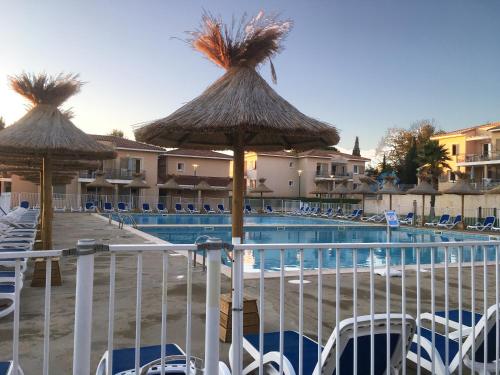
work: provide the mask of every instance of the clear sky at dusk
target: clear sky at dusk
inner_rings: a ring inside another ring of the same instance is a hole
[[[440,127],[447,130],[500,120],[500,34],[499,29],[500,1],[488,0],[348,1],[237,1],[233,0],[189,1],[146,0],[76,1],[16,1],[0,0],[0,114],[9,124],[25,114],[25,102],[7,87],[6,76],[24,71],[55,73],[62,71],[80,73],[81,79],[87,82],[80,94],[69,101],[66,107],[72,107],[76,115],[73,122],[88,133],[105,133],[114,128],[123,129],[131,137],[132,125],[165,116],[199,94],[224,72],[177,38],[185,38],[184,31],[197,28],[203,8],[228,20],[245,12],[252,15],[261,9],[267,12],[276,12],[294,21],[294,27],[285,43],[285,50],[274,60],[279,82],[272,86],[284,97],[306,114],[336,125],[341,133],[341,147],[352,148],[355,135],[359,136],[362,149],[374,148],[386,129],[393,126],[406,126],[419,119],[434,118]],[[261,67],[262,75],[269,81],[269,65]]]

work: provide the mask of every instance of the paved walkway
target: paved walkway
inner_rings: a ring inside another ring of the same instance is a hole
[[[76,260],[73,256],[62,259],[63,287],[53,287],[51,335],[51,374],[71,374],[73,338],[74,303]],[[74,247],[79,238],[92,238],[105,243],[144,243],[148,241],[88,214],[56,214],[54,226],[54,248]],[[44,288],[30,288],[27,281],[21,295],[21,315],[20,360],[26,374],[39,374],[41,365],[43,337]],[[135,334],[135,310],[136,258],[134,254],[117,256],[115,339],[115,347],[133,347]],[[157,254],[144,255],[143,267],[142,322],[142,345],[158,344],[160,340],[161,296],[161,256]],[[98,254],[95,262],[92,348],[92,369],[96,366],[107,345],[107,328],[109,273],[109,254]],[[185,347],[186,258],[182,256],[169,256],[168,299],[169,303],[168,322],[168,340]],[[205,285],[205,275],[198,266],[193,275],[193,354],[203,357]],[[279,280],[275,278],[265,279],[265,331],[279,330]],[[314,338],[317,331],[317,289],[316,276],[307,276],[309,283],[304,286],[304,311],[305,333]],[[332,332],[335,322],[335,275],[328,275],[324,277],[323,302],[323,336],[325,340]],[[286,282],[285,328],[298,330],[299,286]],[[341,274],[341,318],[352,316],[353,296],[352,274]],[[0,360],[10,358],[12,318],[2,318],[0,322]],[[369,310],[369,274],[358,273],[358,314],[367,314]],[[415,272],[407,271],[407,311],[415,317],[416,303]],[[375,302],[377,312],[385,312],[385,278],[376,277]],[[401,311],[401,279],[393,278],[391,282],[391,305],[393,311]],[[422,273],[422,311],[430,311],[430,273]],[[438,310],[444,308],[444,277],[441,270],[436,270],[436,306]],[[452,269],[450,273],[450,306],[456,306],[457,271]],[[470,300],[470,273],[466,269],[463,273],[464,287],[464,307],[468,307]],[[246,280],[245,291],[247,296],[258,297],[259,280]],[[229,279],[222,275],[222,292],[229,292]],[[228,344],[221,344],[221,357],[227,361]],[[482,273],[479,269],[476,273],[477,285],[482,285]],[[478,290],[476,306],[481,307],[482,292]],[[490,284],[490,302],[494,297],[494,286]],[[25,278],[30,281],[30,268]]]

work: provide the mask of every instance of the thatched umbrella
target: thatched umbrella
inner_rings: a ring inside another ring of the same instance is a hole
[[[231,149],[233,153],[232,237],[236,243],[243,239],[244,151],[267,151],[289,149],[304,150],[338,144],[339,138],[337,131],[334,127],[304,115],[274,91],[256,70],[257,66],[270,59],[280,50],[281,42],[291,28],[291,22],[266,17],[262,12],[233,32],[223,25],[222,21],[209,15],[204,15],[201,29],[193,32],[189,41],[194,48],[207,56],[212,62],[226,70],[225,74],[196,98],[183,106],[166,118],[155,121],[136,130],[136,138],[141,141],[169,147],[182,147],[198,149]]]
[[[91,182],[86,185],[87,189],[91,188],[95,188],[96,199],[99,200],[99,190],[102,189],[110,188],[114,188],[114,185],[109,182],[105,179],[104,172],[102,171],[96,171],[95,173],[95,177],[94,181]],[[98,202],[99,204],[100,206],[100,202]]]
[[[365,211],[365,196],[369,194],[373,194],[375,193],[371,187],[371,186],[374,182],[371,178],[367,177],[362,177],[359,179],[361,183],[357,188],[352,190],[350,194],[357,194],[362,195],[362,206],[363,214]]]
[[[150,186],[143,180],[143,176],[142,173],[135,173],[132,181],[124,186],[124,188],[129,188],[130,190],[130,199],[132,199],[133,190],[137,190],[137,191],[150,188]]]
[[[20,94],[29,100],[32,106],[27,113],[15,123],[0,132],[0,156],[10,156],[35,157],[43,160],[43,174],[42,185],[44,201],[42,217],[42,230],[43,248],[48,249],[52,248],[52,185],[53,161],[58,159],[71,160],[101,160],[115,157],[115,151],[99,143],[79,129],[73,124],[68,116],[60,111],[58,107],[80,90],[81,84],[76,75],[60,75],[56,77],[51,77],[44,74],[36,75],[22,74],[10,79],[10,84],[14,91]]]
[[[444,190],[444,194],[452,194],[461,196],[461,211],[462,222],[459,223],[459,228],[464,229],[465,216],[464,213],[464,199],[465,195],[478,195],[482,194],[482,193],[474,189],[471,185],[467,180],[468,177],[467,174],[456,170],[455,175],[458,177],[458,181],[450,188],[445,191]]]
[[[274,191],[273,190],[266,186],[265,183],[266,179],[264,178],[259,178],[259,183],[255,188],[250,191],[252,193],[256,193],[260,194],[261,202],[261,207],[263,211],[264,209],[264,203],[263,194],[266,193],[271,193]]]
[[[349,194],[351,193],[351,189],[348,188],[348,179],[343,179],[335,186],[336,187],[332,190],[328,192],[333,195],[339,195],[341,198],[342,196],[343,195]]]
[[[429,182],[429,178],[425,175],[420,174],[419,178],[419,182],[417,186],[407,191],[407,194],[422,195],[422,214],[421,225],[424,226],[425,216],[425,195],[441,195]]]
[[[193,191],[197,191],[198,199],[198,203],[197,201],[198,207],[199,211],[200,210],[202,191],[208,191],[213,190],[215,189],[204,180],[201,180],[198,184],[193,187]]]
[[[159,186],[160,188],[168,190],[181,190],[181,188],[177,182],[176,182],[174,177],[172,175],[165,183]],[[171,199],[170,200],[170,209],[172,206],[172,194],[170,194]]]
[[[396,177],[392,176],[385,176],[382,188],[377,191],[377,194],[388,195],[389,195],[389,210],[392,210],[392,196],[395,195],[399,195],[406,194],[398,188],[395,184],[394,182]]]

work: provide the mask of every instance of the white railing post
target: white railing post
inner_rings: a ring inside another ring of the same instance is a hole
[[[219,352],[219,329],[220,317],[219,306],[221,278],[220,274],[221,262],[221,249],[207,250],[207,276],[206,299],[206,313],[205,352],[205,374],[218,374]]]
[[[232,282],[232,345],[232,359],[231,363],[233,364],[232,371],[233,375],[242,375],[243,351],[243,289],[242,281],[243,279],[243,254],[242,250],[233,250],[233,257]],[[241,243],[240,238],[233,238],[233,245],[237,245]]]
[[[76,288],[75,313],[74,334],[73,369],[73,375],[87,375],[91,372],[90,368],[91,346],[92,314],[93,290],[94,264],[95,244],[95,240],[90,239],[78,240],[77,247],[77,265]]]

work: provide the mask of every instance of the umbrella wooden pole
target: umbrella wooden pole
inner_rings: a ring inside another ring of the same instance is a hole
[[[422,214],[421,225],[424,226],[425,218],[425,195],[422,195]]]
[[[41,227],[43,232],[43,229],[44,225],[43,220],[43,211],[44,203],[43,205],[44,199],[44,193],[43,186],[44,188],[43,177],[43,165],[42,168],[40,171],[40,191],[39,204],[41,216]]]
[[[465,220],[464,209],[464,199],[465,195],[462,194],[461,197],[461,212],[462,220],[459,224],[459,228],[461,229],[465,229],[465,223],[464,225]]]
[[[392,210],[392,194],[389,194],[390,199],[389,197],[390,202],[389,209],[390,210]]]
[[[44,157],[43,162],[43,187],[42,185],[43,193],[43,220],[42,237],[43,249],[50,250],[52,247],[52,214],[53,216],[52,207],[52,168],[51,161],[49,157]]]
[[[233,184],[232,207],[232,236],[233,242],[243,242],[243,206],[244,184],[244,157],[243,134],[241,133],[236,135],[237,140],[233,150],[234,151],[233,160]]]

